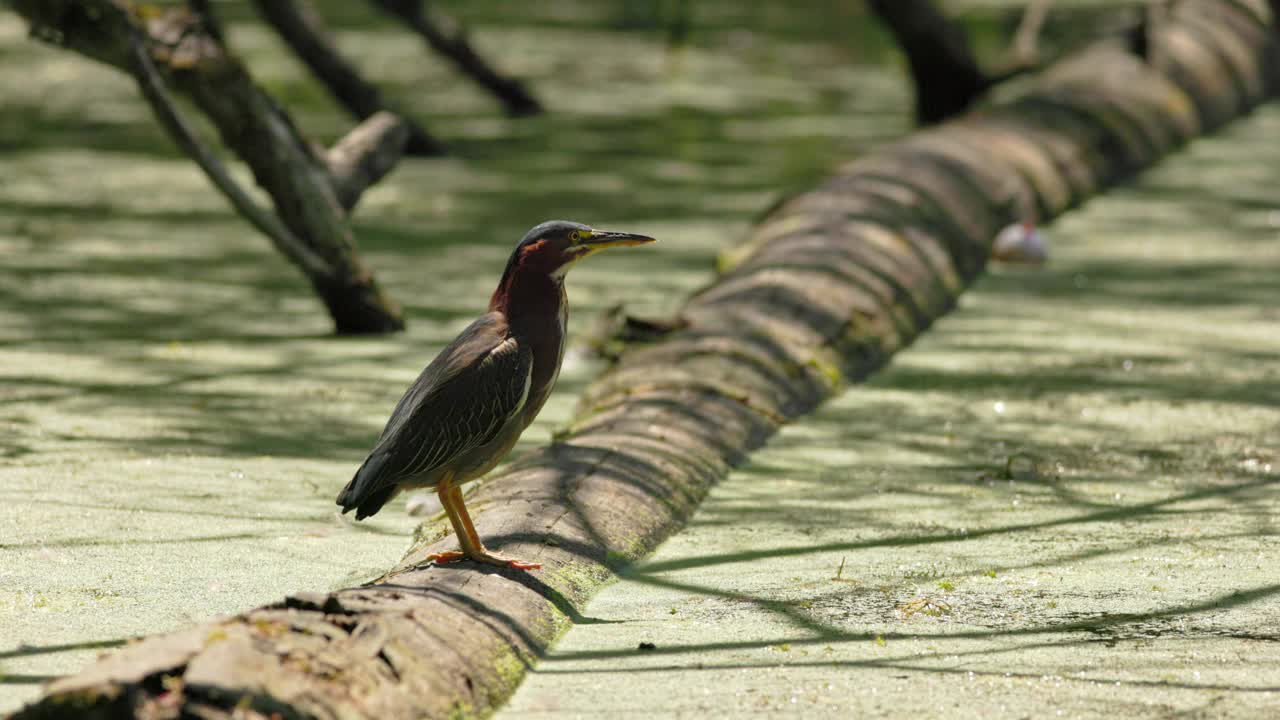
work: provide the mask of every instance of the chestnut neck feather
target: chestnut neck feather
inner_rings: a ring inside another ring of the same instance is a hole
[[[491,298],[490,310],[501,312],[506,318],[510,334],[529,347],[533,360],[529,395],[524,412],[526,424],[532,421],[549,395],[558,375],[565,346],[565,325],[567,318],[567,297],[563,283],[563,275],[556,276],[537,268],[514,263],[505,275]]]
[[[563,280],[544,273],[516,273],[510,278],[505,278],[492,295],[489,310],[503,312],[513,329],[532,329],[546,322],[558,325],[558,312],[565,299]]]
[[[559,325],[559,314],[565,299],[562,273],[556,273],[557,267],[553,267],[531,252],[519,257],[512,257],[499,284],[491,298],[489,310],[503,312],[513,330],[541,331],[545,324]]]

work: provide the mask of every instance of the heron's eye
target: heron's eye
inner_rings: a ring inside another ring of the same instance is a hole
[[[569,233],[568,237],[570,241],[576,243],[580,242],[584,239],[583,232],[575,230]]]

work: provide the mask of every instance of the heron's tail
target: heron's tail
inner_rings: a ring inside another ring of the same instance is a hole
[[[400,491],[397,483],[384,483],[378,481],[384,457],[376,453],[369,456],[351,480],[338,495],[336,503],[341,506],[343,514],[356,509],[356,520],[361,520],[375,514]]]

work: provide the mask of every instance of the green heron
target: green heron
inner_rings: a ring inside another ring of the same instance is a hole
[[[552,221],[533,227],[515,247],[486,313],[472,323],[427,366],[396,405],[374,449],[336,499],[344,514],[355,508],[357,521],[377,513],[389,500],[405,489],[434,488],[459,540],[461,550],[434,554],[429,559],[441,563],[465,559],[519,569],[535,569],[541,566],[503,557],[484,548],[464,505],[460,486],[487,473],[507,454],[544,405],[558,376],[565,347],[567,308],[564,275],[575,262],[605,248],[653,243],[653,238],[630,233],[601,231],[579,223]]]

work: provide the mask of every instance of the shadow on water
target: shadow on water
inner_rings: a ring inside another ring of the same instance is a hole
[[[15,659],[27,659],[39,656],[90,650],[100,650],[104,651],[124,645],[128,639],[119,638],[115,639],[63,644],[38,646],[30,645],[20,645],[13,649],[0,649],[0,661]],[[0,685],[42,685],[62,677],[58,675],[24,673],[9,673],[0,671]]]
[[[128,641],[125,639],[111,639],[107,640],[91,641],[77,643],[42,646],[23,645],[11,650],[0,650],[0,660],[70,651],[102,649],[109,649],[123,645]]]

